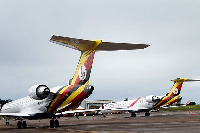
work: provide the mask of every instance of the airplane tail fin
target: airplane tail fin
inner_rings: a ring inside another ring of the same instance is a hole
[[[166,96],[172,96],[179,95],[182,87],[183,82],[187,81],[189,79],[183,78],[178,78],[170,81],[174,81],[174,84],[169,93],[168,92]]]
[[[178,78],[170,81],[174,81],[174,84],[169,93],[165,94],[167,95],[162,98],[161,99],[159,102],[155,104],[153,108],[158,108],[158,107],[171,104],[181,100],[183,98],[179,96],[182,86],[183,82],[196,81],[200,81],[200,80],[196,80],[183,78]]]
[[[75,73],[73,78],[70,81],[70,85],[77,85],[88,84],[92,67],[95,51],[109,51],[122,50],[126,50],[143,49],[149,46],[150,45],[142,44],[135,44],[121,43],[103,42],[101,41],[103,40],[91,40],[93,41],[80,39],[66,37],[58,36],[53,35],[51,39],[50,40],[51,42],[59,44],[76,50],[81,51],[81,56]]]
[[[182,87],[183,82],[198,81],[200,81],[200,80],[189,79],[183,78],[178,78],[170,81],[174,81],[174,85],[173,86],[168,94],[168,96],[174,96],[175,94],[175,96],[179,95]]]

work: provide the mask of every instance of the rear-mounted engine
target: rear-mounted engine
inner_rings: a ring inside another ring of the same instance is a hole
[[[32,86],[29,90],[29,96],[34,99],[36,100],[40,100],[44,99],[49,95],[50,91],[50,89],[45,85],[40,84]]]

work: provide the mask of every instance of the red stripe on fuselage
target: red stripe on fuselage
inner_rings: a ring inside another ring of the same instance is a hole
[[[71,104],[58,112],[63,112],[68,110],[71,109],[76,109],[80,102],[82,102],[86,97],[87,99],[87,95],[85,95],[84,90],[78,95],[70,102]]]
[[[140,97],[134,101],[129,107],[132,107],[140,98]]]
[[[174,103],[178,101],[178,99],[175,99],[175,100],[169,103],[170,104]]]
[[[167,96],[169,97],[165,97],[164,101],[163,99],[161,103],[157,104],[154,108],[155,108],[165,103],[171,96]]]
[[[181,85],[178,85],[177,89],[180,91],[182,87],[182,85],[184,83],[179,84]]]
[[[74,85],[70,86],[67,88],[65,90],[57,100],[51,108],[50,112],[51,111],[55,108],[55,107],[63,98],[74,86],[72,86]]]

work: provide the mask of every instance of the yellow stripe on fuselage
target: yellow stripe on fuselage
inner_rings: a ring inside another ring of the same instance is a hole
[[[51,108],[58,99],[60,96],[70,85],[69,85],[65,87],[57,94],[57,96],[56,97],[51,104],[49,110],[49,112]]]
[[[153,107],[156,108],[154,107],[159,107],[163,104],[160,104],[164,101],[166,101],[164,100],[168,97],[166,95],[160,102],[156,104],[157,105]]]
[[[161,106],[166,105],[167,105],[173,102],[174,103],[173,101],[177,100],[179,95],[176,96]]]
[[[59,110],[59,108],[63,108],[64,107],[68,104],[78,95],[83,91],[84,91],[84,89],[85,85],[83,85],[81,86],[67,98],[58,108]]]

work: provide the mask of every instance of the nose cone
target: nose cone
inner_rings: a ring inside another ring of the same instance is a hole
[[[90,96],[92,93],[94,89],[94,87],[90,85],[86,85],[84,89],[84,91],[85,95]]]

